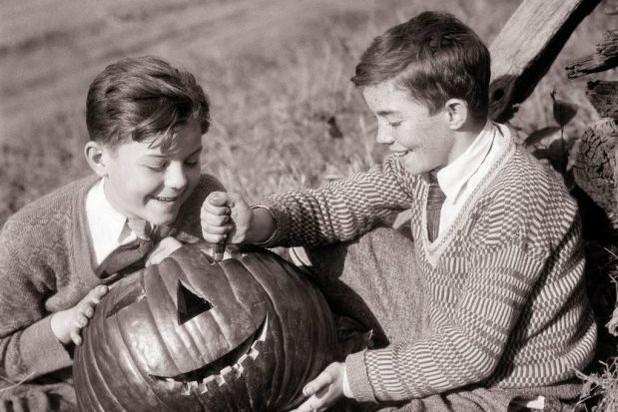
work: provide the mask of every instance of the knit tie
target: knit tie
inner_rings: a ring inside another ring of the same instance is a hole
[[[426,209],[427,221],[427,232],[429,241],[432,242],[437,238],[439,231],[441,209],[446,197],[442,191],[438,183],[437,178],[435,173],[429,173],[428,176],[429,180],[429,184]]]
[[[106,283],[110,283],[123,276],[144,267],[146,257],[153,248],[155,243],[154,234],[155,230],[151,227],[149,223],[143,220],[135,218],[129,218],[126,225],[137,235],[137,239],[126,244],[121,245],[109,254],[98,267],[97,274]]]

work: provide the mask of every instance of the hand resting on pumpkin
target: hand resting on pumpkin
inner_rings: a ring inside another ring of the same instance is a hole
[[[68,309],[54,313],[51,317],[50,322],[52,331],[58,340],[66,345],[72,341],[76,345],[80,345],[82,341],[81,334],[81,330],[88,325],[89,321],[94,315],[95,306],[99,303],[101,299],[108,291],[108,287],[104,285],[99,285],[94,288],[79,302],[74,306]]]
[[[328,366],[314,379],[305,385],[303,389],[303,395],[308,398],[296,409],[291,412],[320,412],[325,411],[332,406],[341,398],[344,396],[343,384],[345,369],[344,363],[334,362]]]
[[[251,208],[239,194],[215,191],[209,194],[201,207],[201,221],[203,237],[207,242],[214,243],[228,242],[233,244],[250,243],[259,243],[268,239],[272,234],[275,228],[275,224],[270,214],[262,208]]]

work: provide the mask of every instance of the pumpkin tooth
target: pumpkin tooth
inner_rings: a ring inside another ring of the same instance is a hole
[[[242,376],[244,369],[243,365],[242,365],[238,363],[234,365],[233,368],[236,372],[238,377]]]
[[[222,386],[226,384],[226,382],[223,376],[219,375],[216,375],[215,378],[219,386]]]
[[[259,351],[254,348],[251,348],[250,353],[249,351],[248,356],[255,360],[259,354]]]
[[[233,370],[231,366],[226,366],[220,371],[220,375],[224,377],[225,379],[229,379],[233,377]]]
[[[251,350],[257,350],[258,352],[262,349],[265,344],[265,342],[263,341],[257,341],[251,346]]]
[[[265,321],[264,319],[264,324],[262,328],[262,331],[256,342],[259,341],[264,342],[266,339],[268,327],[268,316],[267,314]]]
[[[212,391],[217,392],[218,384],[215,375],[211,375],[203,379],[202,383],[204,388],[203,387],[202,393],[207,393],[205,392]]]
[[[189,383],[183,382],[181,392],[181,394],[185,396],[189,396],[191,393],[190,388],[188,384]]]

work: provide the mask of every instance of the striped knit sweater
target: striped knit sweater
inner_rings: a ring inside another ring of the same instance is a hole
[[[334,182],[322,188],[273,196],[264,203],[274,217],[277,228],[269,243],[273,245],[313,245],[353,239],[369,230],[392,211],[411,208],[411,230],[415,240],[413,252],[402,249],[401,253],[415,253],[419,268],[427,281],[425,295],[429,296],[431,333],[412,341],[349,355],[346,360],[346,369],[353,394],[359,401],[400,400],[423,397],[473,384],[489,387],[526,388],[555,384],[573,377],[575,369],[583,369],[593,358],[596,341],[596,328],[585,292],[580,222],[576,204],[556,175],[511,141],[491,171],[468,200],[452,226],[434,243],[427,241],[425,208],[427,185],[424,179],[408,174],[395,157],[388,158],[381,167]]]
[[[93,263],[95,259],[89,235],[85,209],[85,195],[98,178],[91,176],[64,186],[28,205],[7,220],[0,233],[0,376],[15,381],[30,379],[56,371],[73,364],[69,354],[51,331],[50,318],[52,313],[72,307],[102,280],[96,276]],[[213,176],[203,175],[197,187],[181,208],[175,227],[186,238],[201,239],[200,208],[207,194],[214,190],[223,190],[221,185]]]

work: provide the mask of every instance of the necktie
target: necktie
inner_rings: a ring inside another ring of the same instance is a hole
[[[426,209],[427,221],[427,232],[429,241],[432,242],[437,238],[439,231],[440,217],[441,209],[446,197],[440,188],[437,179],[436,174],[433,172],[428,174],[429,184]]]
[[[149,223],[143,220],[134,218],[128,218],[127,223],[128,227],[137,235],[137,239],[126,244],[121,245],[113,251],[101,263],[97,271],[97,275],[106,283],[110,283],[123,276],[144,267],[145,259],[149,252],[153,249],[155,242],[154,236],[156,231],[151,227]]]

